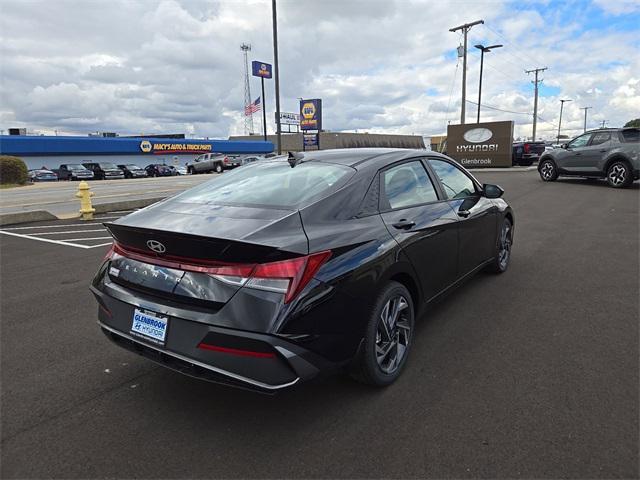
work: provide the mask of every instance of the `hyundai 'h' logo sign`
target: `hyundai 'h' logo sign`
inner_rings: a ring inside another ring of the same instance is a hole
[[[166,247],[160,242],[156,240],[148,240],[146,243],[147,247],[151,250],[157,253],[163,253],[166,251]]]
[[[493,135],[492,131],[486,128],[475,128],[465,132],[463,136],[466,141],[472,143],[480,143],[488,141]]]

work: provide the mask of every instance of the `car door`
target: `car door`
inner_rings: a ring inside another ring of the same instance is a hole
[[[603,158],[611,148],[612,140],[610,131],[600,131],[598,132],[594,132],[587,146],[582,148],[581,153],[580,167],[582,171],[588,174],[598,174],[602,173],[602,160]]]
[[[562,164],[558,164],[558,167],[565,170],[569,173],[578,173],[582,171],[586,168],[587,162],[588,145],[593,133],[586,133],[575,138],[566,145],[564,155],[561,155],[562,160]]]
[[[458,243],[457,220],[456,216],[447,203],[440,196],[422,161],[417,158],[399,164],[395,164],[380,172],[380,184],[379,207],[382,218],[387,228],[411,261],[419,278],[423,295],[426,301],[432,298],[456,280],[457,270]]]
[[[459,221],[459,237],[458,278],[462,277],[477,268],[495,255],[495,250],[497,230],[497,208],[493,201],[483,196],[480,185],[472,177],[456,164],[447,160],[439,158],[429,158],[427,163],[434,173],[447,198],[447,203],[456,215]]]

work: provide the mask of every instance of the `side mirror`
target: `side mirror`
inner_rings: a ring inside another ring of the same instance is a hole
[[[490,199],[495,198],[500,198],[504,193],[504,191],[500,186],[492,184],[484,184],[483,187],[483,196]]]
[[[562,143],[560,147],[564,149],[569,149],[569,145],[566,143],[563,144]]]

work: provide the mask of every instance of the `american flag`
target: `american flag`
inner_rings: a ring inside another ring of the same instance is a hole
[[[261,106],[260,97],[258,97],[254,102],[250,104],[245,106],[245,116],[251,115],[252,114],[261,110]]]

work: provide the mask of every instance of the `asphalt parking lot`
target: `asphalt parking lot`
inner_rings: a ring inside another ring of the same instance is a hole
[[[611,189],[602,182],[571,180],[543,183],[534,171],[514,173],[491,172],[476,174],[482,181],[501,184],[516,213],[516,234],[511,267],[503,276],[480,274],[422,316],[408,366],[396,385],[377,391],[340,376],[322,379],[272,397],[206,383],[168,371],[109,343],[96,326],[96,306],[87,286],[108,247],[105,232],[75,232],[100,229],[99,221],[80,227],[80,221],[47,222],[0,234],[2,431],[1,478],[283,478],[313,477],[318,478],[639,478],[639,413],[639,186],[624,190]]]

